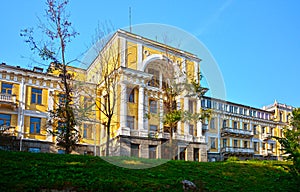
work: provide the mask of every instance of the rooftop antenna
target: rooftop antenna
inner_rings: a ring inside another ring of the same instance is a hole
[[[132,32],[131,21],[131,7],[129,7],[129,22],[130,32]]]

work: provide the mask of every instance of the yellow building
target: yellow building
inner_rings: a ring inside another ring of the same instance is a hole
[[[169,152],[167,147],[170,140],[170,134],[163,122],[165,94],[166,84],[174,82],[179,83],[195,81],[199,81],[200,65],[201,59],[191,53],[133,34],[119,29],[103,47],[93,62],[85,69],[70,67],[68,69],[75,79],[74,84],[76,92],[74,96],[74,101],[82,113],[78,113],[77,117],[80,122],[77,127],[82,138],[75,151],[80,154],[87,153],[92,153],[96,155],[106,155],[106,124],[108,119],[101,111],[105,107],[100,104],[105,103],[115,95],[115,105],[111,124],[110,139],[110,155],[121,156],[136,156],[146,158],[166,158]],[[212,98],[205,97],[200,101],[196,96],[189,96],[185,90],[176,96],[176,105],[178,110],[188,111],[195,114],[200,112],[201,108],[212,109],[213,113],[211,119],[204,122],[185,121],[177,123],[177,128],[173,134],[172,142],[175,146],[173,155],[178,159],[196,161],[207,161],[222,160],[234,155],[243,158],[280,158],[279,144],[267,136],[272,135],[280,136],[282,128],[286,123],[287,117],[291,112],[292,107],[276,103],[263,109],[258,109],[243,105]],[[18,144],[16,148],[27,151],[56,152],[61,152],[60,148],[55,145],[55,138],[47,130],[56,129],[46,122],[50,121],[48,111],[54,109],[59,99],[58,95],[61,91],[59,84],[59,74],[54,71],[50,74],[37,67],[31,70],[0,64],[0,123],[7,132],[14,130],[14,135]],[[105,90],[104,75],[111,77],[109,82],[114,83],[113,79],[115,78],[115,89]]]
[[[203,97],[200,107],[212,109],[213,113],[211,119],[204,124],[202,129],[206,138],[208,149],[208,161],[214,161],[225,160],[232,155],[242,159],[282,159],[282,151],[280,151],[280,144],[275,140],[270,137],[275,136],[282,137],[282,128],[287,125],[289,116],[292,114],[293,107],[277,103],[276,101],[273,105],[266,106],[260,109],[231,102],[208,97]]]

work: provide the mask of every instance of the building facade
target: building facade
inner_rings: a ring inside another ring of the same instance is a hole
[[[201,104],[202,107],[212,109],[213,113],[211,119],[204,124],[202,129],[206,138],[206,142],[208,146],[208,161],[216,161],[225,160],[231,156],[235,156],[243,160],[250,159],[263,159],[282,160],[282,153],[280,144],[276,140],[271,137],[273,136],[282,137],[284,126],[288,125],[289,118],[292,113],[293,107],[278,103],[275,101],[273,105],[266,106],[261,109],[256,108],[222,100],[207,97],[203,97]]]
[[[109,63],[107,68],[112,75],[117,74],[115,91],[116,91],[114,114],[111,124],[110,139],[110,155],[119,156],[134,156],[146,158],[169,158],[170,148],[167,147],[172,143],[174,153],[171,158],[194,161],[215,161],[224,160],[231,156],[237,156],[242,159],[262,158],[281,159],[280,145],[269,136],[282,136],[282,129],[286,124],[293,108],[276,102],[272,105],[259,109],[213,98],[205,97],[201,99],[190,95],[183,91],[175,97],[177,110],[188,111],[192,114],[200,113],[202,109],[212,109],[212,116],[204,121],[184,121],[176,123],[177,128],[171,135],[163,120],[165,111],[164,106],[167,85],[175,81],[179,83],[195,81],[199,82],[200,65],[201,59],[190,53],[119,29],[105,45],[94,61],[85,69],[69,67],[70,71],[75,74],[75,79],[85,88],[76,93],[77,97],[76,104],[87,109],[91,103],[96,103],[96,106],[91,107],[93,114],[83,120],[77,126],[82,138],[75,151],[80,154],[89,153],[100,156],[105,155],[107,138],[105,125],[108,118],[96,107],[98,102],[106,101],[108,93],[103,89],[103,63]],[[36,67],[32,70],[0,64],[0,85],[1,89],[0,102],[0,122],[2,133],[13,135],[16,141],[13,147],[23,151],[62,152],[56,144],[56,139],[48,132],[56,128],[46,122],[50,121],[48,111],[54,109],[59,101],[58,94],[61,90],[59,84],[59,74],[51,73],[44,73],[42,69]],[[95,85],[98,90],[93,96],[83,91],[88,85]]]

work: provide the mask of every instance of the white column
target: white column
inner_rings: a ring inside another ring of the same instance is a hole
[[[201,121],[197,121],[197,137],[203,136],[202,135],[202,122]],[[201,102],[198,98],[197,103],[197,108],[196,106],[197,113],[200,113],[201,109]]]
[[[127,95],[126,84],[122,83],[120,83],[121,91],[120,95],[121,93],[120,109],[120,127],[122,128],[126,127],[127,119]]]
[[[144,90],[144,104],[143,102],[144,110],[144,114],[147,114],[148,112],[148,103],[149,105],[148,98],[148,94],[146,90]],[[145,117],[144,120],[144,128],[147,130],[149,130],[148,120],[149,119]]]
[[[53,110],[54,104],[54,99],[53,95],[54,93],[54,89],[48,89],[48,96],[47,94],[48,100],[48,111],[49,111]],[[53,137],[52,134],[47,133],[47,137],[46,140],[48,141],[52,141]],[[49,129],[50,130],[51,130],[52,132],[53,128],[50,124]],[[50,118],[50,113],[48,113],[48,121]]]
[[[139,130],[143,130],[144,128],[144,112],[145,114],[144,107],[145,102],[144,99],[144,87],[142,86],[139,87],[138,103],[138,128]]]
[[[160,112],[159,110],[160,122],[160,126],[159,124],[160,128],[159,126],[160,129],[160,132],[163,132],[163,96],[161,93],[159,96],[159,108]]]
[[[18,116],[18,125],[20,133],[19,137],[20,136],[23,137],[24,135],[24,114],[26,103],[26,96],[25,92],[26,88],[25,82],[25,78],[22,78],[22,80],[20,86],[19,104],[20,106],[19,105]]]
[[[181,134],[181,122],[180,120],[177,124],[177,134]],[[177,110],[180,110],[181,108],[180,98],[178,99],[177,100]]]
[[[163,76],[161,71],[159,74],[159,88],[162,89],[162,78]]]
[[[188,111],[189,107],[188,105],[190,103],[188,101],[190,100],[186,97],[184,97],[184,111]],[[184,124],[184,135],[188,135],[189,133],[189,124],[190,123],[186,122]]]
[[[137,43],[137,70],[142,70],[143,68],[143,47],[141,43]]]

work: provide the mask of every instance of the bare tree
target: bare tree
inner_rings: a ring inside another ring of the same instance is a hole
[[[76,124],[74,113],[75,108],[74,103],[72,82],[74,79],[74,75],[68,71],[68,66],[72,61],[68,62],[66,58],[66,49],[69,42],[79,34],[73,30],[71,22],[69,20],[69,16],[66,12],[66,7],[68,4],[68,0],[57,1],[55,0],[47,0],[46,3],[47,8],[45,11],[45,17],[46,21],[42,23],[39,28],[49,41],[41,41],[37,42],[33,36],[33,29],[25,29],[21,31],[21,36],[25,37],[25,42],[29,44],[31,50],[38,54],[42,60],[51,62],[50,72],[54,70],[57,71],[61,80],[60,83],[61,93],[58,95],[61,101],[55,109],[50,112],[50,117],[49,124],[52,126],[57,126],[57,130],[50,132],[57,137],[57,144],[65,149],[65,153],[70,153],[77,142],[78,142],[79,138],[78,130],[75,128]]]
[[[111,35],[113,31],[113,27],[109,24],[106,23],[102,25],[98,25],[96,30],[96,34],[93,41],[93,52],[97,55],[95,59],[92,63],[87,70],[91,78],[88,80],[96,84],[95,91],[97,95],[95,99],[95,106],[96,110],[100,111],[100,120],[105,129],[106,135],[106,156],[109,156],[110,152],[111,129],[113,123],[116,123],[114,118],[116,118],[116,107],[118,96],[119,98],[118,92],[120,88],[119,84],[120,76],[120,55],[118,42],[111,39]]]

